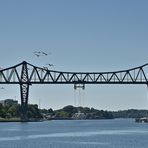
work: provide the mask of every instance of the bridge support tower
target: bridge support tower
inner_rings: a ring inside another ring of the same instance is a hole
[[[27,84],[21,84],[20,86],[21,100],[21,121],[23,122],[27,122],[28,120],[27,113],[28,105],[28,101],[29,89],[29,85]]]
[[[29,88],[28,76],[28,72],[27,63],[25,62],[23,62],[21,74],[21,80],[20,87],[21,101],[21,121],[23,122],[27,122],[28,120],[27,112],[28,106],[28,102]]]

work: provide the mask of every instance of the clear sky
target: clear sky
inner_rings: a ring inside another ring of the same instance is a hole
[[[49,63],[55,64],[54,69],[64,71],[84,71],[92,72],[121,70],[130,68],[144,64],[148,62],[148,0],[23,0],[0,0],[0,67],[5,68],[16,64],[24,60],[38,66],[43,66]],[[148,109],[148,100],[146,86],[132,85],[86,85],[85,91],[80,96],[78,89],[75,93],[72,85],[34,85],[30,87],[29,103],[40,103],[41,107],[57,109],[69,104],[74,105],[78,105],[78,99],[81,98],[84,106],[93,107],[98,109],[111,110],[115,110],[135,108],[142,109]],[[0,99],[15,98],[20,101],[19,86],[15,85],[1,85],[6,88],[0,91]],[[45,57],[43,56],[38,58],[32,53],[35,51],[43,51],[52,54]]]

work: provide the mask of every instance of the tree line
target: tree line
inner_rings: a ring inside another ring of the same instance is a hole
[[[71,105],[66,106],[61,109],[55,110],[51,109],[53,108],[47,109],[39,109],[37,104],[29,104],[28,106],[28,110],[27,112],[28,118],[33,119],[72,119],[75,114],[79,113],[83,113],[84,116],[85,114],[85,119],[105,119],[124,118],[133,118],[148,117],[148,110],[140,110],[132,109],[120,111],[108,111],[100,110],[92,108],[84,107],[75,107]],[[19,118],[20,116],[21,107],[20,104],[15,104],[7,106],[3,106],[0,102],[0,118]]]
[[[4,119],[15,118],[20,118],[21,112],[21,105],[19,104],[15,104],[3,106],[0,102],[0,118],[6,118]],[[33,119],[38,118],[42,118],[42,115],[38,107],[38,105],[34,104],[29,104],[28,106],[28,110],[27,114],[28,118],[35,118]]]

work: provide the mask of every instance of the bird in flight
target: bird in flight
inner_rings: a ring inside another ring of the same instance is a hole
[[[48,68],[47,67],[43,67],[43,69],[48,70]]]
[[[41,56],[40,53],[42,52],[38,52],[37,51],[33,52],[35,56],[40,57]]]
[[[52,64],[45,64],[49,66],[55,66]]]
[[[48,54],[44,52],[41,53],[46,56],[48,55]]]
[[[35,53],[35,56],[40,57],[40,55]]]
[[[38,57],[43,56],[47,56],[52,53],[47,53],[43,51],[36,51],[32,53],[34,53],[34,55],[36,55]]]

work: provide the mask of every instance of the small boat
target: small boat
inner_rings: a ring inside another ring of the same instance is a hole
[[[137,118],[136,117],[135,122],[142,123],[148,123],[148,117],[143,117],[141,118]]]

